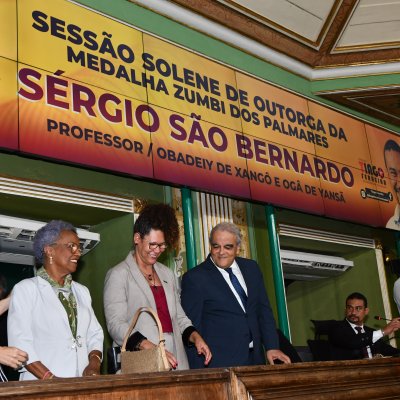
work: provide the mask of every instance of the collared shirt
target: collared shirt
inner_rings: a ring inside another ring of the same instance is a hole
[[[240,297],[235,289],[232,284],[230,279],[229,274],[224,268],[221,268],[217,266],[212,258],[213,257],[210,257],[213,263],[217,269],[221,274],[229,286],[243,310],[245,313],[245,309],[244,306],[241,301]],[[235,260],[234,261],[230,267],[235,275],[239,281],[246,294],[247,295],[248,295],[247,291],[247,287],[244,280],[243,276],[238,265]]]
[[[372,343],[374,343],[376,342],[383,337],[383,335],[382,330],[378,329],[379,330],[374,330],[372,339]],[[354,328],[358,327],[361,327],[361,333],[365,333],[364,326],[362,325],[357,325],[347,320],[347,321],[353,329],[356,334],[358,334],[357,330]]]
[[[214,261],[210,255],[210,257],[211,261],[224,278],[238,302],[245,313],[246,311],[244,306],[242,303],[239,295],[232,284],[229,275],[229,273],[223,268],[218,267]],[[235,259],[234,261],[230,267],[235,275],[239,281],[246,294],[247,296],[248,294],[247,287],[240,269]],[[249,348],[252,349],[254,345],[252,340],[249,344]]]

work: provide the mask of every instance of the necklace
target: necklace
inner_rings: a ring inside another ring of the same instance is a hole
[[[154,286],[155,286],[154,278],[153,273],[154,275],[153,267],[152,269],[152,273],[147,275],[147,278],[151,285]]]
[[[153,265],[152,268],[152,272],[149,274],[145,274],[139,266],[139,268],[142,274],[148,282],[151,287],[157,288],[156,283],[154,277],[155,272],[154,267]]]

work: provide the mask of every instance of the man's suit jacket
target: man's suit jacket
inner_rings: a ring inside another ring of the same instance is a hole
[[[346,320],[342,320],[333,325],[333,327],[328,336],[331,347],[332,360],[343,360],[360,359],[364,358],[363,348],[370,346],[372,354],[381,354],[385,356],[399,355],[399,350],[385,343],[383,339],[381,339],[374,343],[372,343],[374,329],[364,325],[364,329],[365,333],[357,334]]]
[[[139,307],[150,307],[157,312],[156,305],[152,291],[133,257],[133,253],[129,253],[123,261],[108,271],[105,279],[104,294],[104,306],[107,328],[115,344],[121,345],[135,313]],[[161,281],[166,296],[168,308],[172,322],[174,340],[176,348],[176,355],[178,362],[178,369],[188,369],[187,358],[182,340],[182,332],[192,324],[182,309],[173,272],[167,267],[160,263],[156,262],[153,267]],[[141,313],[133,332],[138,331],[154,343],[159,343],[158,330],[155,320],[147,313]]]
[[[208,256],[206,260],[195,268],[187,272],[183,277],[181,299],[183,308],[195,327],[200,333],[209,346],[213,355],[209,367],[227,367],[245,365],[249,365],[249,342],[253,339],[254,347],[253,354],[254,364],[265,364],[264,346],[265,350],[278,349],[279,345],[274,319],[266,292],[261,271],[255,261],[237,257],[236,261],[240,269],[247,287],[248,295],[246,312],[244,312],[226,281]],[[194,348],[188,348],[188,355],[190,368],[199,368],[204,367],[202,358],[197,355]]]

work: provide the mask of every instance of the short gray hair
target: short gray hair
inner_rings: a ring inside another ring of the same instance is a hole
[[[225,231],[234,234],[236,237],[236,244],[239,246],[241,243],[242,239],[242,235],[240,230],[235,224],[228,222],[222,222],[213,227],[210,233],[209,239],[210,243],[212,242],[212,238],[215,232],[218,231]]]
[[[57,241],[62,231],[71,231],[76,233],[75,227],[71,224],[67,222],[60,220],[52,220],[45,225],[36,232],[33,242],[33,246],[35,257],[38,263],[42,264],[44,256],[44,249],[45,247],[54,243]]]

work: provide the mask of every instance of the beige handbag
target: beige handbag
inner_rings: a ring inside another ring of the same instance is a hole
[[[157,314],[149,307],[141,307],[136,312],[133,318],[130,326],[125,336],[121,349],[121,373],[125,374],[130,373],[134,373],[157,372],[170,370],[170,366],[167,359],[165,349],[165,342],[160,321]],[[146,312],[153,316],[157,324],[159,332],[159,343],[155,348],[137,351],[126,351],[126,345],[129,337],[136,324],[139,316],[142,312]]]

